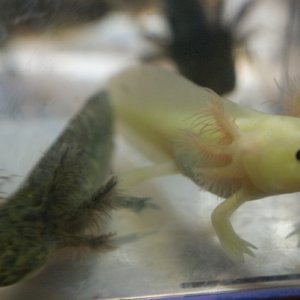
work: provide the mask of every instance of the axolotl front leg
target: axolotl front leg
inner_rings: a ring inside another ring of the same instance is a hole
[[[247,201],[247,198],[244,191],[242,190],[235,193],[220,204],[215,208],[212,214],[211,218],[212,224],[216,233],[225,253],[229,257],[233,260],[238,261],[244,261],[244,254],[247,254],[253,257],[255,256],[251,249],[258,249],[254,245],[240,238],[234,231],[230,221],[230,218],[235,211],[244,203]]]

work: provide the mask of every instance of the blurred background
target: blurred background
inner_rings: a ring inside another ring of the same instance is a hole
[[[288,113],[290,99],[298,96],[300,61],[299,55],[300,37],[299,27],[300,2],[295,0],[95,0],[0,0],[0,175],[12,177],[1,184],[1,195],[5,198],[20,184],[28,172],[62,130],[69,120],[92,94],[102,89],[112,75],[129,66],[146,63],[176,70],[198,85],[208,87],[238,103],[260,110],[273,113]],[[143,237],[136,243],[131,243],[104,256],[96,265],[90,258],[80,262],[55,262],[42,274],[28,283],[15,287],[0,289],[1,299],[93,299],[135,296],[182,292],[183,283],[201,280],[205,282],[209,280],[296,273],[295,266],[300,265],[297,238],[283,239],[298,221],[300,208],[295,200],[298,195],[275,197],[244,206],[238,214],[237,228],[241,228],[242,235],[251,236],[250,241],[259,246],[258,257],[244,265],[235,265],[222,254],[218,244],[213,242],[208,215],[219,201],[203,191],[200,196],[197,188],[185,179],[174,177],[155,181],[136,190],[137,195],[149,195],[160,203],[161,210],[146,212],[141,216],[126,212],[118,212],[112,216],[112,229],[121,234],[133,233]],[[116,137],[115,170],[122,170],[144,162],[145,158],[122,139]],[[87,275],[86,268],[93,268],[92,275]],[[257,226],[264,229],[257,232]]]
[[[297,84],[298,75],[299,19],[299,2],[291,0],[286,1],[206,0],[171,1],[147,0],[27,0],[0,0],[1,80],[0,109],[1,115],[20,114],[24,103],[31,102],[22,114],[63,114],[78,106],[86,96],[99,89],[105,80],[120,69],[126,66],[145,62],[159,64],[169,68],[175,68],[186,77],[198,84],[211,88],[220,94],[231,94],[240,101],[259,108],[266,101],[276,101],[282,97],[282,92]]]

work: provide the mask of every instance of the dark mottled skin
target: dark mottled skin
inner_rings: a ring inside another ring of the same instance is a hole
[[[126,199],[119,196],[115,193],[116,180],[110,173],[110,161],[112,150],[113,123],[111,110],[104,92],[92,98],[73,119],[57,140],[38,163],[20,188],[1,206],[0,213],[0,286],[10,285],[35,273],[45,265],[58,248],[73,246],[85,246],[97,249],[107,248],[110,235],[94,236],[86,232],[102,215],[106,215],[112,208],[127,205]]]
[[[233,54],[233,41],[232,34],[229,29],[216,22],[210,22],[206,15],[202,2],[197,0],[165,0],[165,12],[172,34],[172,40],[169,48],[169,52],[181,74],[198,85],[207,87],[220,94],[229,92],[235,87],[235,76]]]
[[[1,228],[0,234],[1,246],[3,250],[0,255],[0,263],[1,267],[0,276],[0,282],[1,286],[12,284],[41,269],[51,257],[54,252],[60,248],[67,247],[85,246],[96,249],[101,249],[109,247],[108,242],[110,235],[91,236],[82,233],[85,229],[95,221],[93,217],[95,210],[109,210],[111,207],[111,197],[115,183],[113,176],[108,183],[94,196],[89,199],[85,199],[88,203],[78,207],[78,211],[68,212],[63,216],[61,213],[60,206],[53,206],[51,211],[46,209],[48,205],[41,204],[34,207],[30,207],[19,204],[15,205],[8,204],[3,207],[0,212]],[[60,216],[55,216],[56,208]]]

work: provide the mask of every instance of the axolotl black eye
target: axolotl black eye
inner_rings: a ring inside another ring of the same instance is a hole
[[[296,158],[299,162],[300,160],[300,150],[298,150],[295,155]]]

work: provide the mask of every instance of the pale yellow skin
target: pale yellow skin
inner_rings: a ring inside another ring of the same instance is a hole
[[[226,199],[212,213],[212,224],[226,254],[234,260],[244,260],[244,253],[253,256],[253,245],[239,237],[232,228],[230,217],[244,202],[272,195],[296,192],[300,191],[300,162],[295,155],[300,149],[300,119],[287,116],[269,115],[243,107],[221,97],[210,90],[196,86],[179,75],[156,67],[144,66],[134,68],[124,72],[112,79],[108,85],[109,96],[113,104],[116,115],[126,127],[125,132],[137,146],[155,162],[154,168],[145,168],[132,173],[123,183],[128,186],[145,179],[157,176],[180,173],[190,178],[202,188]]]

